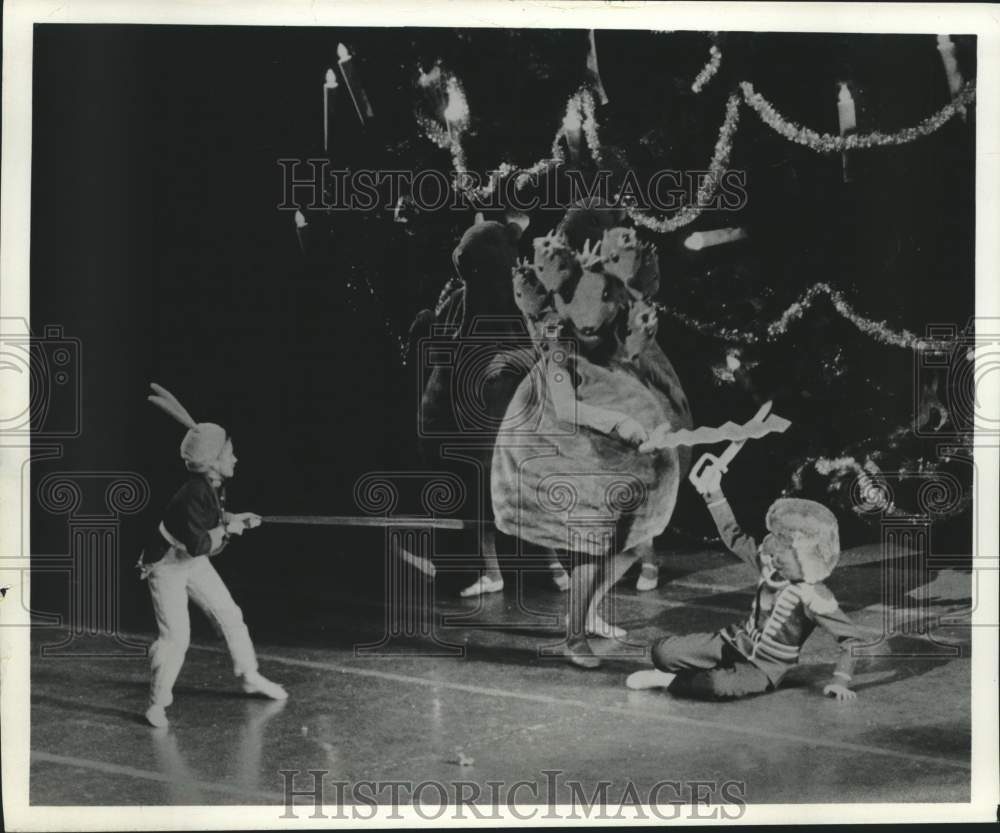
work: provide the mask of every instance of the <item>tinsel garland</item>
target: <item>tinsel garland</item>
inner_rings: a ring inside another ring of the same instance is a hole
[[[571,102],[575,100],[582,113],[582,127],[588,148],[596,165],[601,166],[603,158],[598,130],[594,97],[590,89],[583,87],[571,98]]]
[[[756,92],[751,82],[740,82],[745,102],[754,110],[765,124],[788,140],[800,144],[820,153],[830,153],[906,144],[934,133],[972,102],[976,92],[974,82],[967,83],[952,100],[937,112],[916,125],[889,134],[877,131],[865,134],[856,133],[845,136],[820,133],[787,120],[764,96]]]
[[[922,338],[906,330],[895,331],[885,322],[874,321],[856,312],[846,300],[841,292],[822,282],[812,286],[783,312],[777,319],[769,324],[760,332],[743,332],[735,329],[721,328],[701,322],[682,313],[657,305],[657,310],[692,330],[731,343],[752,344],[773,342],[783,335],[791,323],[801,318],[820,296],[828,297],[839,314],[864,334],[881,344],[919,351],[945,352],[950,349],[952,343]]]
[[[726,171],[732,148],[732,141],[739,123],[739,111],[740,103],[738,95],[734,93],[727,100],[725,115],[714,150],[713,157],[709,165],[709,174],[699,189],[695,201],[684,206],[674,215],[667,219],[658,219],[634,208],[628,209],[628,214],[636,224],[659,233],[668,233],[690,224],[700,216],[703,211],[711,205],[722,176]]]
[[[863,465],[852,456],[843,456],[835,458],[820,457],[806,460],[792,475],[792,485],[801,491],[803,486],[802,477],[805,469],[811,465],[818,474],[828,477],[852,472],[857,476],[858,496],[868,510],[877,509],[888,515],[898,514],[898,510],[887,494],[877,486],[877,480],[882,470],[868,457]],[[855,505],[852,509],[859,514],[865,511],[861,506]]]
[[[768,126],[787,139],[821,153],[832,153],[906,144],[934,133],[955,116],[964,112],[976,96],[975,82],[968,82],[947,105],[915,126],[888,134],[879,131],[841,136],[820,133],[789,121],[762,95],[756,92],[751,82],[740,82],[740,87],[744,100]],[[475,188],[467,184],[468,169],[462,142],[465,124],[455,126],[450,130],[431,118],[418,114],[417,120],[427,137],[441,147],[450,147],[453,164],[456,172],[455,187],[475,203],[488,201],[494,194],[498,184],[507,176],[515,175],[524,182],[555,164],[567,161],[560,142],[564,135],[564,128],[557,132],[548,157],[539,160],[529,167],[521,168],[505,162],[494,171],[485,185]],[[684,206],[671,218],[659,219],[633,207],[627,209],[627,213],[636,224],[660,234],[671,233],[694,222],[712,202],[731,155],[732,144],[739,122],[740,94],[734,93],[727,99],[726,112],[709,167],[709,175],[699,189],[694,202]],[[578,114],[587,147],[594,162],[600,167],[603,160],[594,95],[589,87],[583,86],[567,100],[567,114],[574,111]],[[710,50],[710,60],[695,79],[691,89],[698,93],[717,71],[723,55],[714,43]],[[447,83],[464,100],[464,90],[457,78],[451,76]]]
[[[561,130],[554,137],[548,158],[540,159],[528,168],[522,168],[505,161],[491,172],[487,183],[478,187],[470,186],[466,180],[468,170],[460,135],[450,139],[452,159],[456,174],[454,181],[455,189],[463,193],[474,205],[488,203],[500,182],[513,175],[518,178],[518,187],[529,182],[554,164],[566,162],[566,155],[561,143],[565,131]],[[584,134],[594,159],[599,164],[600,146],[597,130],[593,95],[588,88],[582,88],[567,101],[567,114],[574,111],[580,114]],[[425,132],[432,141],[438,141],[437,136],[444,132],[436,123],[430,130],[424,125]]]
[[[893,499],[891,485],[884,480],[886,476],[869,456],[862,465],[854,456],[845,455],[839,457],[829,458],[823,456],[808,458],[801,463],[791,475],[789,488],[785,490],[784,494],[800,494],[805,491],[804,476],[806,471],[811,468],[820,475],[831,479],[826,491],[832,493],[841,489],[844,484],[843,478],[848,475],[855,475],[850,497],[852,504],[851,509],[857,516],[879,519],[883,516],[919,517],[919,514],[900,508]],[[892,475],[893,481],[901,482],[911,476],[918,478],[939,471],[935,462],[919,458],[905,463]],[[971,491],[966,490],[962,495],[943,511],[935,512],[937,519],[951,518],[967,511],[973,500]],[[942,459],[946,462],[951,458],[946,456]]]
[[[722,52],[714,42],[709,49],[709,60],[698,74],[690,87],[695,94],[700,93],[704,86],[715,76],[718,71],[722,61]]]

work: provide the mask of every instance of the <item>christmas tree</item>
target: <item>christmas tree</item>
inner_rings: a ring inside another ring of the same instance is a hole
[[[307,212],[304,272],[351,310],[343,344],[357,345],[388,386],[414,391],[414,367],[405,362],[409,325],[421,307],[432,307],[453,275],[449,253],[477,210],[496,217],[511,213],[510,193],[526,201],[557,186],[606,176],[608,194],[626,199],[636,184],[662,183],[670,208],[633,201],[628,219],[658,251],[662,275],[659,339],[681,376],[698,426],[747,420],[765,400],[794,426],[779,439],[750,443],[732,469],[731,486],[747,495],[747,517],[760,517],[767,503],[782,492],[824,500],[839,514],[848,541],[870,535],[884,513],[929,515],[950,535],[946,547],[969,547],[972,421],[970,356],[974,354],[974,236],[975,38],[962,37],[610,31],[359,29],[349,49],[374,115],[341,104],[337,133],[328,152],[335,168],[449,171],[461,209],[421,210],[404,195],[395,212]],[[523,247],[558,224],[564,207],[530,209]],[[702,535],[709,526],[699,513],[677,513],[674,527]],[[399,436],[415,437],[412,408],[398,408]],[[495,174],[486,186],[467,186],[468,174]],[[410,453],[402,442],[394,451],[404,459]]]

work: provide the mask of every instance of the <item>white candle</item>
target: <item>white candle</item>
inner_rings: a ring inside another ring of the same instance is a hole
[[[441,76],[441,69],[439,65],[435,65],[430,72],[425,72],[422,67],[418,68],[418,85],[425,90],[427,90],[429,95],[433,94],[434,98],[432,106],[436,111],[443,111],[447,104],[447,95],[444,83]]]
[[[841,81],[838,96],[838,110],[840,135],[844,136],[857,129],[855,104],[847,84]],[[848,156],[846,150],[842,155],[842,178],[845,183],[850,182],[853,178],[849,165]]]
[[[574,96],[569,101],[563,121],[563,133],[572,160],[576,161],[580,157],[582,141],[582,120],[578,98]]]
[[[452,76],[447,83],[447,103],[443,112],[443,116],[447,126],[450,144],[454,144],[456,139],[452,131],[453,125],[458,133],[467,120],[469,115],[468,105],[463,92],[457,81]]]
[[[608,103],[608,97],[601,81],[597,56],[596,43],[594,30],[589,30],[589,40],[590,48],[587,60],[587,67],[590,74],[595,85],[597,94],[601,104],[603,105]]]
[[[949,35],[937,35],[937,47],[940,53],[950,92],[953,98],[957,95],[964,83],[964,78],[959,68],[955,54],[955,45]],[[964,106],[959,111],[963,120],[967,119]]]
[[[370,118],[374,115],[361,84],[360,79],[352,63],[352,56],[347,48],[343,43],[339,43],[337,48],[338,60],[342,75],[360,121],[364,125],[366,116]]]
[[[304,255],[306,251],[305,238],[305,230],[308,224],[304,216],[300,210],[295,210],[294,219],[296,229],[296,233],[301,251]]]
[[[950,91],[953,96],[957,94],[961,88],[964,80],[955,57],[955,45],[949,35],[937,35],[938,51],[940,52]]]
[[[408,218],[404,212],[406,208],[406,197],[400,196],[397,200],[394,210],[393,218],[396,223],[406,224],[409,222]]]
[[[336,76],[332,68],[327,68],[323,89],[324,144],[324,151],[328,153],[329,125],[329,100],[330,90],[338,88]]]
[[[856,117],[856,112],[854,100],[846,83],[841,82],[838,97],[838,105],[839,127],[842,136],[857,128]]]

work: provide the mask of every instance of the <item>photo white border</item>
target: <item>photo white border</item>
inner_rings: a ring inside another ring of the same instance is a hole
[[[231,0],[196,3],[179,0],[7,0],[3,20],[2,168],[0,181],[0,317],[28,319],[32,96],[32,27],[34,23],[121,23],[281,26],[411,26],[847,32],[976,34],[978,38],[976,169],[976,315],[1000,318],[998,283],[1000,255],[1000,7],[988,4],[830,3],[500,2],[496,0],[436,0],[432,2],[362,2],[358,0]],[[304,807],[296,819],[281,820],[282,807],[29,807],[29,632],[26,612],[19,604],[0,604],[0,711],[4,818],[9,830],[155,830],[336,827],[404,827],[429,825],[410,808],[400,808],[404,820],[387,819],[388,807],[371,821],[312,820]],[[998,607],[996,573],[986,573],[990,580],[981,581],[973,620],[971,804],[885,804],[751,805],[736,823],[901,822],[995,821],[1000,798],[998,752]],[[21,476],[24,453],[0,436],[0,580],[15,587],[28,579],[19,575],[29,520]],[[996,508],[1000,500],[997,440],[977,439],[976,457],[978,500],[974,513],[980,558],[995,557],[1000,550]],[[0,390],[4,414],[28,409],[28,378]],[[453,826],[564,825],[565,821],[544,819],[544,806],[535,818],[453,822]],[[981,392],[991,413],[1000,415],[1000,383]],[[609,823],[598,819],[574,821],[573,825],[590,826]],[[449,825],[445,817],[428,823],[436,827]],[[718,823],[680,818],[681,823]],[[663,824],[655,818],[634,825]]]

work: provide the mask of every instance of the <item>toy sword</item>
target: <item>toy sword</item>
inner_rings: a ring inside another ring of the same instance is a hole
[[[731,441],[722,454],[718,456],[708,453],[703,454],[695,463],[689,475],[689,480],[696,488],[701,489],[705,477],[710,470],[717,469],[722,473],[728,472],[728,465],[735,457],[746,443],[746,438],[735,441]],[[770,414],[772,402],[768,401],[758,411],[751,422],[764,422]]]
[[[474,528],[487,522],[452,518],[412,517],[334,516],[299,515],[264,515],[261,521],[271,524],[377,527],[412,528],[423,528],[453,530],[460,530]],[[431,559],[415,554],[396,542],[394,550],[402,560],[430,577],[434,577],[437,571]]]
[[[639,446],[639,451],[655,451],[662,448],[676,448],[680,446],[710,445],[727,440],[732,444],[723,453],[721,458],[715,457],[710,463],[725,459],[724,464],[733,458],[747,440],[753,440],[775,433],[779,434],[787,430],[791,423],[786,419],[771,413],[771,402],[766,402],[749,422],[739,425],[733,422],[728,422],[716,428],[703,427],[692,430],[685,428],[674,430],[669,423],[665,423],[652,430],[647,441]]]

